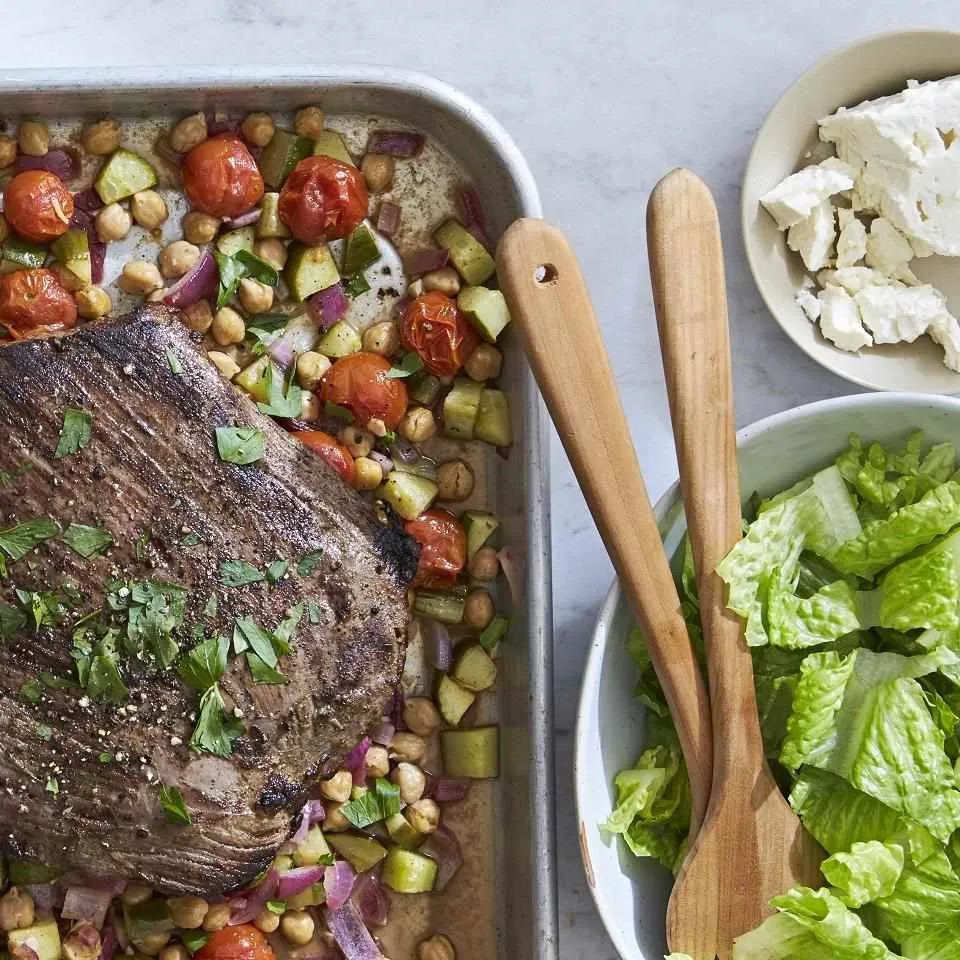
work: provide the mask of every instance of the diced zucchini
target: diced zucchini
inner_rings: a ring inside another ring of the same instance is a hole
[[[493,389],[484,389],[481,395],[478,413],[474,427],[474,438],[501,447],[511,446],[512,440],[512,429],[508,402],[505,392]]]
[[[279,192],[266,192],[261,202],[261,215],[255,227],[256,236],[261,239],[270,238],[277,238],[284,239],[290,237],[290,233],[279,217],[278,210]]]
[[[468,559],[472,559],[477,552],[489,539],[499,526],[499,520],[492,514],[480,511],[465,511],[461,518],[467,537],[467,549]]]
[[[421,845],[425,839],[423,834],[416,830],[402,814],[398,813],[388,818],[384,822],[391,840],[402,848],[410,850],[415,849]]]
[[[378,489],[376,495],[387,502],[402,519],[413,520],[430,507],[438,492],[438,485],[430,480],[420,476],[395,470],[389,473],[385,481]]]
[[[361,222],[354,230],[347,239],[344,249],[342,272],[344,276],[352,276],[365,270],[381,258],[381,254],[375,238],[367,225]]]
[[[497,778],[499,771],[499,728],[495,725],[462,730],[441,731],[440,742],[445,774],[450,777],[460,777],[474,779],[488,779]]]
[[[318,883],[311,886],[286,901],[287,909],[292,910],[302,910],[310,907],[322,905],[326,902],[326,893],[323,884]]]
[[[14,265],[13,269],[30,268],[41,268],[46,261],[48,251],[44,246],[33,243],[11,234],[2,244],[2,259]]]
[[[457,378],[443,402],[443,421],[445,434],[456,439],[468,440],[473,439],[476,420],[479,412],[481,396],[483,389],[482,385],[466,378]]]
[[[452,593],[444,591],[418,590],[415,597],[414,608],[417,613],[430,619],[450,624],[462,623],[465,602],[464,598]]]
[[[263,151],[259,161],[259,167],[266,186],[278,191],[287,177],[301,160],[310,155],[313,149],[313,143],[309,140],[289,131],[277,129],[271,141]]]
[[[438,686],[437,701],[440,712],[444,720],[451,726],[458,726],[463,717],[477,699],[474,693],[463,688],[446,674],[442,674]]]
[[[293,869],[294,865],[292,856],[284,854],[276,856],[274,863],[275,869],[281,873]]]
[[[330,833],[327,837],[330,846],[350,863],[357,873],[362,873],[372,868],[387,856],[387,851],[380,843],[371,838],[350,833]]]
[[[481,647],[489,653],[491,657],[496,657],[502,642],[505,638],[509,628],[509,619],[502,616],[495,616],[488,626],[482,631],[478,639]]]
[[[460,310],[464,313],[484,339],[491,343],[495,343],[499,335],[510,322],[511,318],[504,296],[500,291],[481,286],[466,286],[459,294],[457,300]]]
[[[338,359],[360,351],[362,343],[359,333],[346,321],[341,320],[334,324],[321,338],[315,347],[316,351],[330,358]]]
[[[408,379],[408,391],[411,399],[414,403],[425,406],[432,406],[439,395],[442,386],[438,377],[422,371]]]
[[[323,130],[316,139],[313,150],[314,155],[322,155],[327,156],[349,165],[355,165],[343,139],[340,134],[332,130]]]
[[[455,219],[450,219],[434,232],[434,239],[438,245],[449,252],[450,260],[467,283],[474,286],[482,284],[495,273],[495,263],[490,254],[476,238]]]
[[[156,171],[146,159],[127,149],[121,148],[113,153],[102,167],[94,182],[94,187],[102,202],[106,205],[128,198],[136,193],[150,188],[156,185],[157,179]]]
[[[398,847],[392,847],[382,867],[381,880],[388,887],[398,893],[412,894],[430,892],[433,888],[436,880],[438,869],[437,863],[424,855]]]
[[[174,929],[175,925],[166,900],[159,897],[152,897],[146,901],[133,905],[123,904],[124,923],[130,939],[134,941],[144,940],[155,934],[164,934]]]
[[[8,874],[11,885],[18,886],[47,884],[56,879],[62,873],[58,869],[48,866],[38,861],[9,857],[8,862]]]
[[[304,301],[310,296],[333,285],[339,281],[340,277],[335,261],[327,244],[311,246],[299,243],[290,245],[288,258],[284,273],[284,278],[292,296],[297,300]]]
[[[243,370],[235,377],[233,382],[248,394],[255,402],[264,403],[269,403],[269,387],[268,368],[272,365],[271,357],[265,356],[260,358]],[[271,373],[275,382],[282,382],[283,374],[275,364]]]
[[[32,949],[38,960],[60,960],[61,954],[61,942],[59,930],[56,920],[52,918],[24,928],[10,931],[8,935],[8,948],[28,946]]]
[[[226,256],[235,256],[239,251],[244,250],[252,253],[256,237],[255,226],[246,226],[234,229],[220,235],[216,241],[217,249]]]
[[[460,685],[466,689],[475,692],[487,690],[495,684],[497,673],[497,666],[482,646],[478,644],[470,644],[458,656],[454,664],[451,676]]]
[[[92,280],[92,271],[88,237],[85,230],[75,229],[70,229],[53,241],[52,250],[58,262],[84,284],[90,284]]]
[[[293,854],[294,863],[298,866],[309,866],[316,865],[330,856],[330,849],[320,826],[312,826],[303,842],[298,845]]]

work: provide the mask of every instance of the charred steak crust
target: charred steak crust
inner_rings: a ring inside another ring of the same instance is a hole
[[[303,620],[290,652],[281,659],[287,685],[253,685],[241,657],[233,657],[220,684],[225,700],[247,727],[228,759],[188,748],[198,699],[170,670],[127,677],[130,698],[121,708],[92,703],[77,686],[44,688],[39,703],[25,701],[20,688],[42,674],[74,677],[70,625],[20,633],[0,646],[0,724],[5,740],[0,756],[0,845],[10,853],[83,874],[137,876],[166,894],[215,893],[244,885],[264,869],[290,830],[290,815],[302,802],[309,779],[329,774],[382,713],[402,671],[408,616],[405,588],[416,566],[416,549],[400,531],[384,524],[321,460],[282,431],[222,379],[196,346],[175,312],[153,305],[123,320],[86,326],[65,337],[16,343],[0,350],[0,519],[0,529],[37,517],[105,527],[117,545],[105,556],[84,560],[55,538],[10,567],[8,580],[0,580],[0,601],[13,603],[15,588],[51,591],[68,579],[89,597],[87,610],[98,607],[110,576],[162,580],[190,588],[186,624],[204,622],[211,632],[230,636],[237,617],[249,615],[268,628],[277,626],[289,608],[310,598],[317,624]],[[218,568],[225,560],[242,559],[261,568],[278,557],[295,561],[313,551],[323,551],[312,574],[224,590]],[[215,453],[215,426],[254,425],[266,434],[266,456],[252,467],[223,463]],[[52,458],[67,407],[81,408],[94,414],[92,441],[74,457]],[[190,827],[170,824],[159,805],[159,783],[179,786],[193,818]],[[203,620],[204,608],[212,593],[220,598],[216,616]],[[186,530],[201,542],[184,546]]]

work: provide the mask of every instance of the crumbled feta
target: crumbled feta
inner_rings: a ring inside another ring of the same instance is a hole
[[[828,199],[824,199],[815,207],[808,217],[790,227],[787,234],[787,246],[800,254],[807,269],[814,272],[827,265],[836,235],[834,212],[834,208]]]
[[[817,295],[808,289],[804,288],[797,292],[795,299],[797,303],[810,321],[815,323],[821,314],[821,305]]]
[[[945,312],[935,320],[928,330],[929,337],[944,348],[944,363],[950,369],[960,372],[960,324],[949,312]]]
[[[860,266],[850,266],[836,269],[820,271],[817,275],[817,279],[820,285],[824,287],[831,284],[842,287],[849,293],[853,295],[868,286],[895,284],[898,283],[873,268]]]
[[[834,286],[828,286],[819,294],[820,310],[820,330],[823,335],[841,349],[853,352],[857,352],[863,347],[872,345],[873,341],[870,335],[864,328],[856,302],[844,289]]]
[[[909,262],[913,259],[914,251],[909,241],[890,221],[883,217],[877,217],[871,222],[869,235],[866,242],[866,263],[887,276],[909,284],[917,284],[917,279],[909,267]]]
[[[763,196],[760,201],[774,219],[781,230],[786,230],[809,217],[818,206],[835,194],[850,189],[854,186],[855,169],[835,158],[829,158],[821,163],[808,166],[791,175]]]
[[[875,343],[912,342],[927,331],[933,323],[947,311],[943,295],[929,284],[912,287],[886,285],[866,287],[854,296],[863,322],[872,333]]]
[[[837,252],[836,263],[838,268],[853,266],[865,257],[867,249],[867,235],[865,227],[851,209],[838,209],[839,235],[837,241]]]

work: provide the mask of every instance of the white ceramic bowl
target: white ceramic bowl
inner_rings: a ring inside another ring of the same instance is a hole
[[[633,619],[618,584],[613,584],[597,622],[583,680],[577,719],[574,767],[579,838],[587,881],[605,926],[624,960],[661,960],[665,952],[664,917],[672,879],[668,872],[649,860],[636,859],[597,827],[611,812],[614,797],[613,780],[618,771],[635,763],[644,742],[644,710],[633,696],[637,673],[626,651],[625,640]],[[846,446],[849,433],[856,432],[866,439],[896,444],[920,428],[930,442],[952,441],[960,451],[960,399],[913,394],[865,394],[822,401],[769,417],[738,432],[738,451],[742,495],[771,495],[832,461]],[[677,486],[672,486],[658,502],[655,509],[668,554],[673,557],[686,529]]]
[[[937,393],[960,393],[960,375],[943,366],[943,350],[924,336],[913,344],[882,345],[854,354],[834,348],[806,317],[794,299],[805,275],[800,257],[787,249],[785,237],[759,203],[759,197],[801,166],[806,153],[818,145],[817,122],[841,106],[852,106],[865,100],[901,91],[909,79],[927,80],[960,74],[960,33],[924,30],[884,34],[858,43],[823,59],[790,87],[769,114],[758,135],[747,166],[742,193],[742,225],[747,255],[757,286],[771,313],[790,337],[808,355],[833,372],[857,384],[877,389]],[[914,261],[917,274],[945,292],[952,313],[960,317],[960,262],[955,258],[932,257]]]

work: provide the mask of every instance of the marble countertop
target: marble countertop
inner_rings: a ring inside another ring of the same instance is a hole
[[[426,71],[457,85],[491,110],[515,137],[539,182],[546,216],[565,230],[580,255],[613,360],[651,496],[656,497],[676,475],[646,264],[644,210],[649,189],[672,166],[689,166],[706,179],[717,195],[725,241],[739,423],[813,400],[855,392],[855,388],[818,367],[786,339],[760,302],[743,255],[738,212],[741,175],[755,134],[767,110],[795,77],[829,50],[875,32],[912,27],[950,27],[956,11],[946,0],[916,0],[908,6],[889,0],[853,5],[814,0],[801,5],[744,0],[591,0],[558,0],[550,5],[521,0],[494,0],[470,5],[427,0],[394,0],[386,12],[358,0],[310,4],[297,0],[205,0],[195,5],[143,0],[91,0],[20,5],[4,22],[3,67],[274,63],[384,63]],[[556,650],[561,958],[611,960],[616,956],[594,912],[581,871],[572,808],[570,757],[576,694],[594,616],[611,580],[611,569],[559,444],[553,442],[552,461]]]

